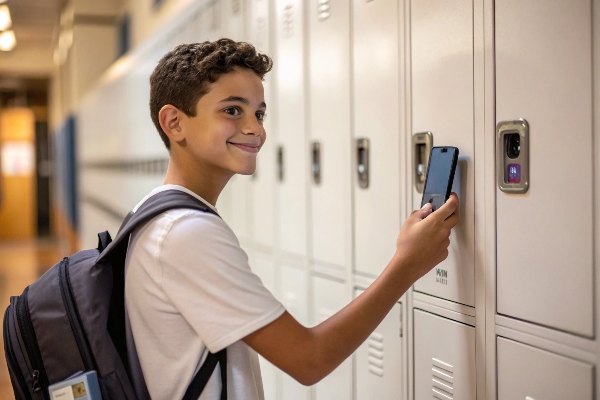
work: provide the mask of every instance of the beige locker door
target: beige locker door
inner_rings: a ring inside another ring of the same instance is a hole
[[[414,309],[414,395],[416,400],[433,398],[443,400],[450,399],[475,400],[476,396],[475,338],[475,328],[471,326],[419,310]]]
[[[276,111],[275,99],[273,95],[273,83],[276,77],[275,72],[270,72],[264,78],[265,100],[267,107],[267,117],[264,123],[267,139],[258,155],[256,171],[252,178],[250,191],[253,200],[251,206],[251,222],[252,242],[261,248],[272,250],[274,246],[274,240],[275,190],[276,168],[275,170],[276,133],[274,126]],[[250,5],[249,20],[248,24],[251,43],[256,46],[257,50],[272,56],[269,38],[269,29],[270,25],[268,0],[253,0]]]
[[[495,4],[496,54],[496,112],[497,122],[522,118],[529,122],[529,191],[524,194],[508,194],[497,189],[497,309],[498,313],[590,337],[593,333],[593,191],[594,187],[592,153],[592,24],[590,0],[497,0]]]
[[[356,400],[387,399],[401,398],[401,393],[407,389],[402,386],[402,375],[406,372],[403,366],[402,355],[403,340],[401,336],[403,325],[401,312],[402,308],[401,303],[397,303],[371,335],[354,353],[355,373]],[[363,291],[355,290],[355,298]]]
[[[497,340],[498,386],[498,400],[526,399],[531,400],[562,400],[567,399],[590,400],[594,398],[593,394],[594,366],[504,338],[498,336]]]
[[[286,252],[301,257],[306,257],[307,203],[306,195],[307,185],[307,145],[306,140],[305,89],[306,83],[304,71],[305,67],[304,46],[304,3],[300,0],[276,0],[276,28],[277,56],[275,70],[278,91],[277,96],[276,134],[278,143],[283,148],[283,179],[277,184],[278,212],[276,219],[281,249]]]
[[[433,269],[415,284],[415,290],[474,307],[474,179],[475,159],[474,155],[473,44],[473,1],[467,0],[450,2],[439,0],[411,1],[412,124],[414,129],[409,134],[432,131],[434,146],[454,146],[459,148],[459,158],[453,189],[460,198],[460,223],[452,232],[448,258]],[[418,193],[413,181],[411,185],[413,196],[412,209],[420,208],[423,193]]]
[[[352,215],[351,206],[351,126],[350,103],[350,3],[346,0],[328,0],[324,2],[310,1],[310,21],[309,25],[310,53],[310,143],[310,179],[311,224],[310,241],[312,251],[311,258],[318,263],[324,263],[338,269],[350,270],[352,249],[351,244]]]
[[[307,326],[309,321],[308,315],[309,311],[308,306],[308,283],[306,270],[286,265],[281,265],[281,295],[280,300],[291,315],[301,324]],[[285,373],[282,373],[282,383],[281,398],[287,400],[305,400],[309,399],[310,393],[310,389],[302,385]]]
[[[313,304],[314,308],[312,314],[312,325],[314,326],[326,320],[348,304],[351,300],[351,291],[349,285],[338,281],[329,279],[319,276],[312,276],[312,289],[314,301]],[[316,384],[314,394],[314,400],[347,399],[352,399],[352,359],[350,356],[332,372],[332,373]]]
[[[400,142],[399,49],[399,32],[403,27],[399,20],[399,6],[397,0],[377,0],[368,2],[364,0],[355,0],[353,8],[353,103],[354,139],[364,138],[368,140],[368,188],[359,187],[357,158],[359,151],[353,143],[353,175],[355,272],[377,276],[394,256],[396,239],[401,226],[400,211],[403,207],[400,194]]]

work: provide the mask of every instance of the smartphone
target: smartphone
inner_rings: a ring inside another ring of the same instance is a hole
[[[459,149],[455,147],[443,146],[445,147],[434,147],[431,149],[421,207],[427,203],[431,203],[434,211],[443,205],[447,200],[450,195],[455,173],[459,153]]]

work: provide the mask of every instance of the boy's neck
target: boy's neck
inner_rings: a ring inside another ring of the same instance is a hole
[[[168,169],[163,184],[172,184],[181,186],[194,192],[212,205],[216,207],[216,203],[221,192],[233,174],[228,171],[208,171],[190,163],[178,162],[171,157],[169,161]]]

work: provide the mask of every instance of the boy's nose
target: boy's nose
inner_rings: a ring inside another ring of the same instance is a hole
[[[259,136],[263,134],[264,130],[263,126],[262,126],[254,116],[254,118],[250,117],[252,118],[247,118],[244,124],[242,131],[244,134],[251,135]]]

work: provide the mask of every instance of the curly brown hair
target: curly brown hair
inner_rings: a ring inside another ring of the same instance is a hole
[[[241,67],[251,69],[262,79],[272,68],[272,60],[269,56],[257,52],[254,46],[245,42],[238,42],[225,38],[212,42],[206,41],[201,43],[183,44],[176,47],[162,58],[158,63],[150,77],[150,111],[152,120],[158,131],[166,147],[170,150],[170,140],[160,126],[158,115],[161,108],[168,104],[175,106],[189,116],[196,116],[196,105],[199,99],[209,91],[210,84],[216,82],[220,76],[229,72],[235,67]]]

